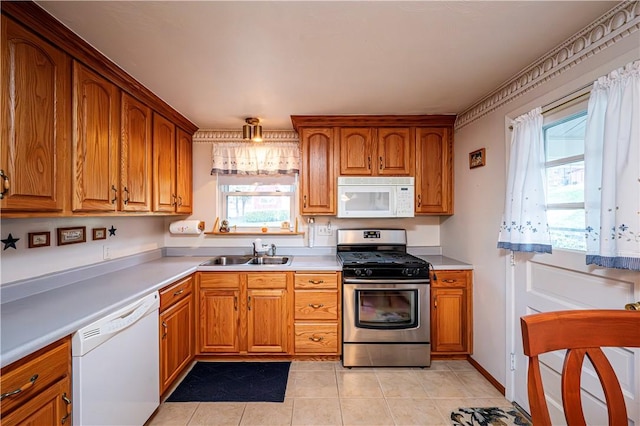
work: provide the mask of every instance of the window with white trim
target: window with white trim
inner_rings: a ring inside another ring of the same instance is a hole
[[[296,202],[297,176],[282,175],[278,176],[231,175],[218,175],[219,201],[221,219],[228,219],[229,226],[244,231],[251,231],[258,230],[263,227],[274,228],[281,228],[283,222],[294,223],[296,215]]]
[[[553,249],[586,250],[585,228],[584,181],[584,140],[586,128],[588,95],[583,95],[568,102],[562,107],[555,108],[549,113],[544,114],[544,121],[543,132],[546,162],[545,164],[546,176],[547,217],[549,225]]]

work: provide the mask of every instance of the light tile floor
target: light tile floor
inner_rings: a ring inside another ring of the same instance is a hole
[[[461,407],[511,407],[510,403],[478,372],[466,361],[434,361],[429,369],[411,368],[343,368],[340,362],[293,361],[291,366],[284,403],[195,402],[183,403],[163,403],[147,426],[241,425],[450,425],[449,416],[451,411]]]

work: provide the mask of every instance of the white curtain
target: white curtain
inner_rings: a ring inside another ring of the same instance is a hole
[[[636,61],[595,80],[590,96],[585,141],[585,195],[587,250],[586,264],[640,271],[640,61]]]
[[[498,248],[508,249],[514,251],[551,253],[552,249],[546,213],[545,182],[545,159],[542,130],[543,120],[540,106],[512,121],[512,135],[504,212],[498,240]]]
[[[213,144],[212,155],[213,166],[210,174],[264,175],[289,175],[298,174],[300,167],[300,148],[297,142],[262,143],[248,142],[219,142]]]

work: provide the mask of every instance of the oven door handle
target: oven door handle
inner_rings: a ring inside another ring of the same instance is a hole
[[[343,281],[344,284],[430,284],[430,279],[370,279],[348,278],[344,278]]]

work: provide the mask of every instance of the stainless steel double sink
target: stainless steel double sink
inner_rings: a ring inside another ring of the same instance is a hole
[[[291,265],[292,257],[288,256],[262,256],[240,255],[225,255],[223,256],[216,256],[200,264],[200,266],[222,266],[245,265],[277,265],[286,266]]]

